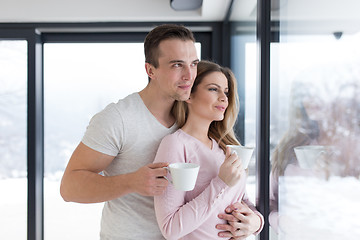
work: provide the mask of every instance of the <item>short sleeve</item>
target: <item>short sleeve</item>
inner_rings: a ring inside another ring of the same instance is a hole
[[[82,142],[87,146],[97,151],[108,155],[115,156],[119,153],[121,149],[121,145],[123,141],[123,122],[120,114],[112,104],[110,104],[102,111],[93,116],[89,124],[83,137]]]

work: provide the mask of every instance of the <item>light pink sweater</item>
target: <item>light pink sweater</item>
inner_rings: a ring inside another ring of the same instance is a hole
[[[166,239],[224,239],[217,236],[219,231],[214,227],[218,224],[226,224],[226,221],[219,219],[217,215],[224,212],[226,207],[233,203],[243,200],[262,218],[261,214],[257,211],[246,195],[246,175],[245,171],[242,173],[243,177],[236,185],[230,188],[218,177],[218,171],[225,158],[224,152],[218,145],[215,140],[212,140],[212,149],[210,149],[197,139],[187,134],[183,130],[179,130],[174,133],[164,138],[160,145],[154,162],[188,162],[200,164],[200,168],[196,184],[194,190],[186,192],[176,190],[170,183],[164,195],[160,196],[155,196],[155,208],[157,220],[161,231]]]

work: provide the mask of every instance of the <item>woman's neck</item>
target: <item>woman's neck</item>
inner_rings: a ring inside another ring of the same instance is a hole
[[[182,130],[191,136],[197,139],[203,143],[210,148],[212,148],[212,141],[209,137],[208,135],[210,123],[206,123],[202,121],[197,120],[193,120],[189,118],[188,118],[185,124],[181,129]]]

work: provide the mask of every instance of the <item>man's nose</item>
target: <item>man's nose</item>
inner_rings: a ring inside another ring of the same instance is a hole
[[[190,80],[192,77],[193,73],[193,69],[189,66],[185,66],[183,72],[183,79],[188,80]],[[196,69],[195,70],[196,72]]]

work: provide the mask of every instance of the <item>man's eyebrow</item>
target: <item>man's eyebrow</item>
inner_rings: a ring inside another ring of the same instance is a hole
[[[184,61],[182,60],[173,60],[169,61],[169,63],[184,63]]]
[[[186,61],[182,60],[170,60],[169,63],[183,63]],[[191,62],[193,63],[197,63],[201,60],[197,59],[193,61]]]

